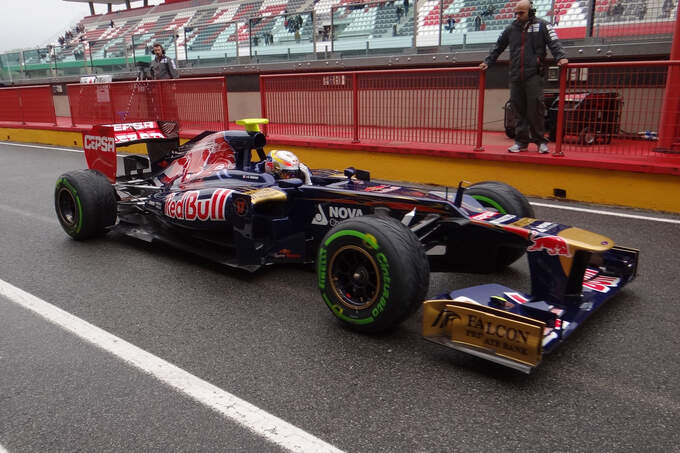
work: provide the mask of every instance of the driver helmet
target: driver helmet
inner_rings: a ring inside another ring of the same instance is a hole
[[[299,177],[300,171],[300,163],[298,157],[292,152],[285,150],[272,150],[267,157],[265,164],[265,171],[275,177],[283,179],[287,179]]]

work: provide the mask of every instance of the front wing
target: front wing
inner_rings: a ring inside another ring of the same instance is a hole
[[[565,340],[602,305],[636,276],[638,250],[615,247],[604,254],[603,266],[586,268],[580,297],[566,299],[560,303],[537,300],[531,296],[498,284],[487,284],[454,291],[424,302],[423,327],[423,336],[427,340],[483,358],[527,373],[531,372],[540,362],[544,354],[552,351]],[[630,264],[625,268],[621,263]],[[606,267],[609,271],[603,272]]]

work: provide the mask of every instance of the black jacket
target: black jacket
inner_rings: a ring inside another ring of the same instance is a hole
[[[509,73],[511,81],[519,81],[524,80],[538,73],[542,74],[546,56],[546,46],[550,48],[551,53],[556,60],[567,58],[554,30],[550,24],[542,19],[534,17],[523,23],[516,20],[506,27],[484,61],[488,65],[493,64],[509,44],[510,50],[510,60]]]

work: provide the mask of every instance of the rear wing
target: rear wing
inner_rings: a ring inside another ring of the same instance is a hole
[[[152,164],[160,160],[171,151],[179,146],[178,126],[176,122],[150,121],[144,122],[124,123],[93,126],[89,131],[83,133],[83,146],[88,167],[101,172],[113,183],[116,179],[117,169],[116,148],[139,143],[147,143],[147,153]]]

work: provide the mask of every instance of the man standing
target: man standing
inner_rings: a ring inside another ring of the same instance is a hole
[[[167,79],[174,79],[179,78],[175,61],[171,58],[166,56],[164,49],[160,43],[154,43],[152,52],[155,55],[150,64],[151,73],[154,80]]]
[[[537,143],[539,153],[549,153],[547,141],[544,137],[545,131],[544,77],[545,69],[546,45],[560,66],[569,63],[554,30],[548,22],[535,16],[535,12],[529,0],[520,0],[515,7],[516,20],[506,27],[498,39],[495,45],[479,68],[486,70],[490,64],[494,63],[508,45],[510,49],[510,64],[509,68],[510,88],[510,101],[513,112],[519,117],[515,132],[515,144],[508,148],[509,152],[527,151],[529,142]]]
[[[179,122],[179,114],[175,96],[176,90],[176,82],[160,82],[153,84],[153,95],[148,99],[152,102],[150,108],[155,119]],[[176,79],[179,77],[175,61],[165,55],[165,51],[160,43],[154,43],[152,50],[154,57],[151,61],[150,66],[151,77],[155,80],[172,79]]]

